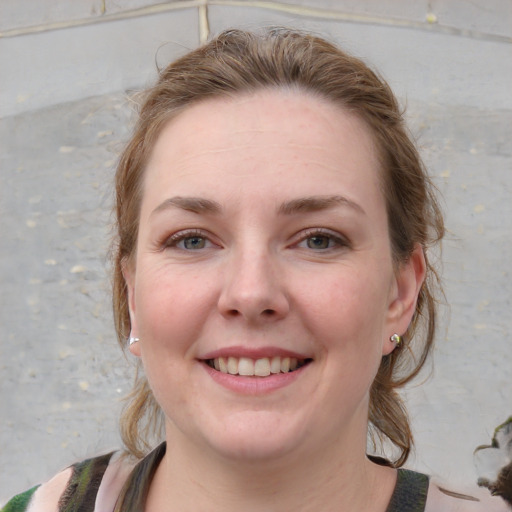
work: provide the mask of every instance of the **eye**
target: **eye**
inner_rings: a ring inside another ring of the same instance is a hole
[[[331,249],[346,247],[350,244],[345,239],[339,235],[322,229],[316,229],[314,230],[309,230],[299,243],[298,242],[297,247],[319,251],[325,251]]]
[[[175,248],[187,251],[196,251],[212,247],[214,244],[201,232],[193,230],[186,230],[174,234],[165,241],[165,248]]]
[[[194,236],[192,237],[187,237],[182,239],[177,245],[181,248],[192,250],[203,249],[207,245],[207,241],[204,237]]]
[[[332,243],[332,239],[325,235],[317,235],[308,237],[305,241],[307,247],[311,249],[326,249],[330,248]]]

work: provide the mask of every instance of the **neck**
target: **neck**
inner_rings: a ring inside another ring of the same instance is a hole
[[[189,446],[185,440],[175,438],[175,431],[167,442],[167,452],[157,470],[148,496],[147,511],[192,511],[201,510],[229,512],[237,510],[258,511],[264,510],[283,511],[295,510],[303,512],[364,510],[379,512],[385,510],[390,499],[396,479],[396,472],[391,469],[375,465],[367,459],[364,450],[354,450],[354,443],[337,443],[335,449],[332,445],[314,453],[291,453],[278,459],[253,461],[224,459],[194,445]]]

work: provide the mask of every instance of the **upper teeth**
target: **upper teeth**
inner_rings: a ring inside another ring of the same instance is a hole
[[[263,377],[271,374],[286,373],[295,370],[299,365],[299,361],[295,358],[275,356],[271,358],[266,357],[254,360],[246,357],[220,357],[209,361],[216,370],[234,375],[251,376],[259,376]]]

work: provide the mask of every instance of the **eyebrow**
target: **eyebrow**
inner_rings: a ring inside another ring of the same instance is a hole
[[[217,214],[221,212],[221,205],[214,201],[208,199],[197,197],[186,197],[176,196],[167,199],[154,209],[151,215],[174,207],[195,213]]]
[[[310,196],[291,200],[282,204],[278,210],[280,214],[290,215],[296,213],[304,213],[320,211],[339,206],[348,207],[362,214],[367,214],[360,205],[349,199],[343,196],[337,195],[330,195],[326,196],[322,195],[320,196]]]
[[[320,211],[339,206],[349,207],[360,213],[365,214],[364,209],[358,204],[344,196],[336,195],[322,196],[311,196],[294,199],[281,204],[278,210],[278,214],[289,215],[297,213],[304,213]],[[188,197],[176,196],[167,199],[154,209],[151,215],[172,208],[177,208],[199,214],[217,214],[221,213],[222,209],[221,205],[215,201],[198,197]]]

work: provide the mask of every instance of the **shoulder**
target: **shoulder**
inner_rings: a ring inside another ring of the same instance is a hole
[[[58,506],[59,500],[64,492],[73,472],[71,467],[59,473],[46,483],[34,487],[25,492],[13,497],[2,509],[1,512],[58,512]]]
[[[445,486],[441,483],[431,479],[429,486],[425,512],[511,512],[512,508],[509,507],[503,499],[497,496],[492,496],[487,489],[480,488],[475,486],[470,489],[465,489],[458,492]]]
[[[127,459],[121,457],[119,453],[111,453],[104,455],[84,460],[71,466],[58,474],[48,481],[14,497],[2,508],[0,512],[70,512],[76,510],[80,510],[84,512],[94,511],[97,505],[101,504],[100,510],[113,510],[118,495],[133,466]]]

